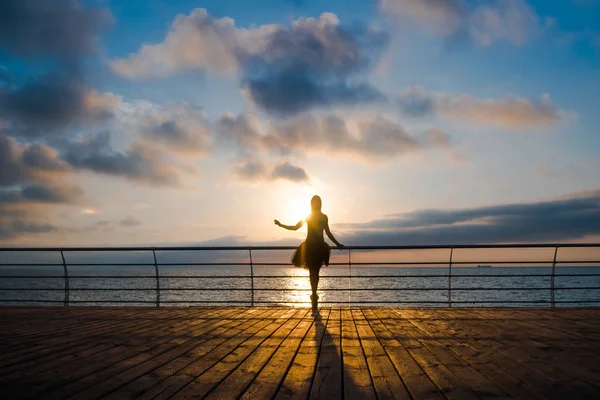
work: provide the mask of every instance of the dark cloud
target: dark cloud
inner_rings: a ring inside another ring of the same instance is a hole
[[[53,225],[46,223],[48,207],[53,204],[64,203],[75,203],[82,197],[82,190],[78,187],[68,185],[64,177],[69,169],[67,164],[61,160],[57,152],[54,148],[38,143],[32,143],[22,144],[13,138],[0,134],[0,239],[12,239],[26,234],[50,232],[56,229]]]
[[[309,177],[307,173],[303,168],[293,165],[288,162],[284,162],[275,166],[270,176],[274,179],[282,179],[291,181],[296,182],[305,182],[309,181]]]
[[[357,155],[370,160],[394,158],[410,152],[420,151],[431,148],[450,148],[450,137],[438,129],[431,129],[416,133],[407,132],[398,122],[381,116],[370,119],[358,120],[347,120],[337,115],[315,116],[311,114],[303,114],[281,121],[275,121],[262,130],[257,119],[250,115],[244,114],[236,117],[229,115],[222,115],[215,125],[218,135],[227,143],[236,145],[242,154],[251,154],[261,151],[282,155],[293,153],[322,152],[327,154],[342,153]]]
[[[87,137],[70,143],[63,157],[74,169],[87,170],[107,175],[120,176],[132,180],[156,186],[178,186],[180,182],[179,175],[175,167],[164,160],[164,154],[140,142],[135,142],[125,151],[114,150],[110,143],[110,136],[107,132],[91,137]]]
[[[256,161],[249,161],[247,162],[235,167],[234,170],[237,176],[242,179],[251,181],[264,179],[265,176],[267,176],[267,170],[265,166],[262,162]]]
[[[308,173],[302,168],[294,165],[288,162],[281,162],[273,166],[268,166],[260,161],[252,160],[243,163],[235,167],[234,170],[239,179],[250,181],[266,181],[285,180],[296,183],[301,183],[308,182],[310,179]]]
[[[369,84],[364,83],[356,85],[343,81],[335,83],[324,83],[305,75],[304,72],[297,74],[293,71],[285,71],[280,74],[271,75],[267,74],[259,78],[248,79],[243,86],[254,103],[269,112],[283,116],[290,115],[316,107],[334,105],[353,105],[388,101],[386,96]]]
[[[0,86],[0,115],[12,136],[40,137],[65,133],[67,126],[73,123],[90,123],[99,121],[111,115],[111,106],[106,98],[89,89],[84,82],[84,65],[87,58],[96,54],[98,49],[98,36],[102,29],[110,23],[112,18],[107,10],[86,8],[78,0],[1,0],[0,5],[0,50],[4,50],[7,57],[16,59],[35,72],[39,62],[45,72],[24,82],[13,80],[10,85]]]
[[[41,58],[46,57],[55,58],[71,63],[98,50],[97,36],[102,29],[112,22],[112,17],[107,10],[99,9],[88,9],[76,0],[1,0],[0,5],[0,48],[5,48],[10,52],[24,57]]]
[[[60,179],[68,169],[68,165],[61,159],[54,148],[38,143],[21,144],[11,137],[0,135],[0,190],[19,188],[24,193],[26,198],[52,198],[56,199],[63,196],[49,196],[51,192],[57,193]],[[26,187],[30,188],[25,194],[24,190]]]
[[[197,154],[207,152],[210,147],[211,135],[211,126],[207,119],[204,111],[200,108],[192,107],[186,104],[169,104],[162,107],[155,107],[149,114],[140,116],[137,120],[138,132],[145,138],[164,145],[171,150],[180,152]]]
[[[112,116],[112,110],[118,101],[115,96],[98,94],[70,77],[65,77],[54,75],[47,75],[38,79],[34,79],[18,87],[8,90],[0,91],[0,116],[11,123],[11,132],[19,136],[38,137],[65,133],[64,126],[74,123],[92,123],[104,120]]]
[[[128,216],[120,220],[119,224],[122,226],[127,227],[131,227],[141,225],[141,223],[137,218],[130,216]]]
[[[28,185],[8,188],[0,188],[0,203],[24,203],[28,202],[39,203],[69,203],[74,201],[82,195],[82,190],[77,187],[71,187],[63,185],[55,185],[32,184]]]
[[[459,210],[427,210],[401,214],[363,224],[342,224],[337,227],[349,229],[349,233],[345,235],[347,244],[364,245],[387,245],[402,244],[406,245],[427,244],[461,244],[560,241],[580,239],[586,236],[600,234],[600,192],[593,192],[582,196],[527,204],[514,204]]]
[[[45,223],[39,223],[18,218],[8,218],[6,219],[0,218],[0,240],[14,239],[20,236],[29,234],[46,233],[55,231],[59,228],[53,225]]]
[[[364,80],[364,74],[380,56],[382,51],[387,45],[388,37],[386,33],[360,25],[342,26],[334,14],[324,14],[318,19],[308,18],[295,21],[291,28],[280,27],[267,35],[265,47],[259,52],[238,55],[243,70],[243,84],[255,104],[266,111],[283,115],[293,114],[314,107],[335,104],[349,105],[387,100],[385,96]]]

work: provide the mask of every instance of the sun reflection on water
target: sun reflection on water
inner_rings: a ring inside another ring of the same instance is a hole
[[[288,306],[310,306],[310,288],[309,271],[301,268],[295,268],[284,282],[285,288],[289,290],[284,292],[283,301]],[[301,303],[293,303],[295,302],[303,302]]]

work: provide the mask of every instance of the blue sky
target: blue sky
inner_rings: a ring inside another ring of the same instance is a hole
[[[516,0],[428,0],[330,1],[302,0],[238,1],[94,0],[78,2],[0,0],[0,102],[0,240],[8,244],[69,245],[196,243],[224,237],[231,242],[256,243],[300,238],[302,233],[289,236],[272,225],[273,217],[291,223],[303,216],[313,193],[324,197],[324,209],[342,242],[358,244],[374,241],[397,244],[410,236],[429,243],[496,241],[544,241],[598,240],[600,225],[600,139],[597,106],[600,102],[600,1],[591,0],[534,1]],[[435,216],[451,214],[455,217],[431,221],[430,212]],[[524,233],[523,226],[538,228]]]

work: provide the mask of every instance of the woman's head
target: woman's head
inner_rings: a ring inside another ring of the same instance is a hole
[[[321,198],[317,195],[316,195],[312,197],[311,202],[311,206],[312,210],[320,211],[322,206],[322,202]]]

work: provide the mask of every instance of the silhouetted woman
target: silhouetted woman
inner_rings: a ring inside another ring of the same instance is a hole
[[[307,224],[307,238],[296,250],[292,258],[292,263],[297,267],[304,267],[309,270],[312,295],[310,296],[313,308],[317,308],[318,300],[317,290],[318,286],[320,269],[324,263],[328,267],[331,252],[329,245],[324,241],[323,230],[326,233],[330,240],[339,247],[344,247],[334,237],[329,228],[327,215],[323,214],[321,211],[322,202],[320,197],[316,195],[311,200],[311,215],[292,226],[281,224],[278,220],[274,220],[275,224],[285,229],[296,231],[306,222]]]

